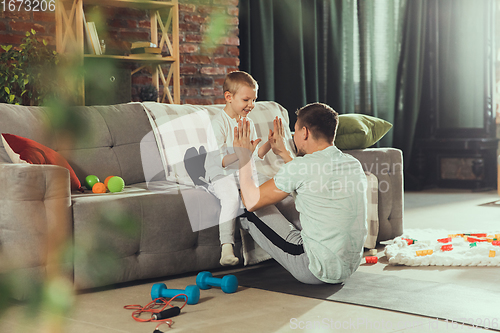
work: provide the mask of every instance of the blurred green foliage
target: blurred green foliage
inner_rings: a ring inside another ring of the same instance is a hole
[[[203,38],[203,45],[209,50],[213,50],[218,44],[219,46],[219,41],[222,37],[226,36],[227,24],[227,20],[231,17],[226,13],[219,13],[215,14],[211,14],[208,28]]]
[[[31,31],[26,33],[19,48],[15,48],[11,45],[0,45],[5,52],[0,53],[0,102],[13,104],[32,105],[42,105],[48,98],[56,95],[56,91],[54,87],[58,86],[56,71],[59,60],[57,52],[50,49],[50,48],[45,40],[37,38],[35,30],[31,29]]]

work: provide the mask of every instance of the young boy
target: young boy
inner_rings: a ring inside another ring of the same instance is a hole
[[[238,159],[233,149],[234,130],[240,119],[245,118],[250,121],[251,137],[253,148],[253,156],[262,159],[271,147],[269,141],[255,149],[262,140],[257,138],[254,125],[251,119],[246,118],[250,111],[254,108],[257,97],[258,84],[248,72],[236,71],[227,75],[223,84],[224,96],[226,104],[223,110],[212,119],[212,125],[217,142],[219,153],[207,158],[207,175],[213,186],[213,191],[221,203],[221,209],[219,221],[219,227],[221,247],[221,255],[220,264],[225,266],[238,264],[239,260],[234,254],[234,242],[235,222],[240,206],[238,178]]]

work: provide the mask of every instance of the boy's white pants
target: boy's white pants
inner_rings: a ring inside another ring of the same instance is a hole
[[[237,182],[234,174],[231,174],[218,179],[212,183],[213,187],[213,191],[217,198],[220,200],[221,208],[219,219],[219,226],[220,240],[221,244],[229,243],[234,245],[234,236],[236,220],[236,217],[243,213]]]

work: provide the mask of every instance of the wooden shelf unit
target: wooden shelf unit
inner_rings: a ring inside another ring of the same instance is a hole
[[[152,69],[152,84],[159,90],[158,103],[167,101],[172,104],[180,104],[180,73],[179,40],[178,0],[162,1],[116,0],[57,0],[56,5],[56,49],[59,54],[70,53],[77,55],[82,63],[84,58],[102,58],[142,64],[132,72],[132,75],[149,65]],[[104,55],[84,54],[84,34],[83,5],[92,5],[150,10],[151,30],[151,42],[162,48],[165,44],[171,56],[161,57],[151,57],[139,56],[132,54],[128,56],[116,55]],[[161,9],[169,9],[169,14],[164,24],[160,14]],[[83,106],[85,100],[84,85],[82,81],[80,88],[81,103]],[[162,64],[171,64],[166,78],[163,72]],[[162,33],[162,39],[158,39],[158,25]],[[163,85],[163,91],[159,92],[160,78]],[[168,35],[169,28],[171,28],[171,40]],[[170,84],[172,85],[173,93],[168,89]]]

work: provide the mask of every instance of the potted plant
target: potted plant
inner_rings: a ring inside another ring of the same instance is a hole
[[[59,61],[58,55],[56,51],[51,50],[44,38],[40,41],[36,36],[35,30],[31,29],[31,31],[26,33],[19,48],[15,48],[11,45],[0,45],[4,52],[0,54],[0,102],[4,103],[30,105],[43,105],[49,97],[53,97],[57,94],[55,89],[58,85],[56,72]]]
[[[152,84],[148,84],[140,90],[140,92],[139,96],[141,101],[157,101],[158,96],[158,92],[157,88],[153,85]]]

